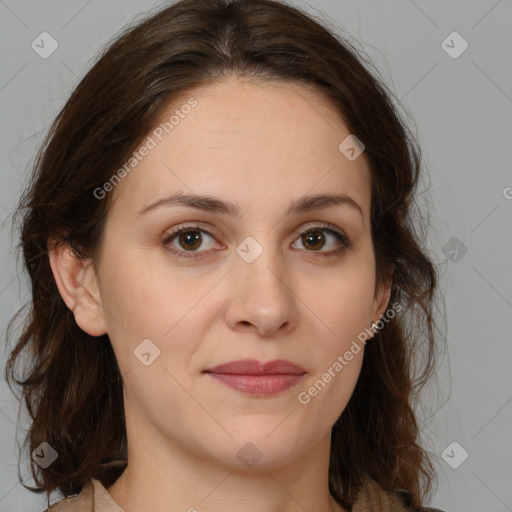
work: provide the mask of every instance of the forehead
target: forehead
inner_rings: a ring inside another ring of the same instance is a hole
[[[342,119],[328,101],[312,87],[297,83],[279,82],[262,83],[231,78],[218,83],[180,95],[171,102],[144,139],[140,148],[148,147],[143,156],[114,190],[116,209],[123,209],[123,215],[131,215],[159,197],[177,192],[214,195],[238,203],[244,203],[244,211],[251,210],[254,215],[263,215],[262,206],[267,204],[286,207],[294,200],[308,193],[346,193],[355,199],[365,212],[369,211],[370,194],[369,167],[364,153],[354,161],[348,160],[338,147],[350,134]]]

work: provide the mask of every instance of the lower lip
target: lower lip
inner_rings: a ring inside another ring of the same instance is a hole
[[[296,385],[304,375],[293,375],[287,374],[254,376],[254,375],[207,373],[212,377],[231,388],[251,395],[264,396],[268,396],[277,394]]]

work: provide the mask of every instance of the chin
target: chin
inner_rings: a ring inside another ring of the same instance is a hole
[[[226,444],[217,444],[218,449],[210,456],[231,469],[246,470],[270,470],[280,468],[293,463],[296,459],[308,450],[303,434],[299,432],[293,433],[284,429],[279,431],[282,426],[275,427],[280,423],[276,422],[270,429],[266,428],[259,430],[253,428],[250,434],[230,431],[235,437]]]

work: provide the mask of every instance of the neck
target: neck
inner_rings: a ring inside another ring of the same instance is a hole
[[[128,434],[128,466],[115,483],[106,490],[125,512],[139,512],[146,509],[155,512],[187,511],[192,512],[231,512],[243,510],[247,512],[295,512],[302,509],[311,512],[347,512],[333,498],[328,489],[328,467],[330,444],[330,437],[325,438],[302,456],[287,465],[278,467],[266,467],[262,461],[251,468],[238,469],[223,465],[217,461],[197,456],[162,439],[157,442],[139,436],[135,447],[130,445],[130,437]]]

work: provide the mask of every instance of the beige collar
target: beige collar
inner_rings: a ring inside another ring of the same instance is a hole
[[[369,477],[367,477],[363,486],[359,492],[356,500],[352,508],[352,512],[408,512],[408,510],[397,494],[387,492],[374,480]]]
[[[116,503],[99,480],[93,478],[90,483],[83,487],[79,495],[74,497],[62,500],[48,509],[49,510],[44,512],[124,512],[122,508]],[[359,493],[355,502],[352,508],[352,512],[408,512],[397,495],[385,491],[373,479],[367,478],[365,484]]]

